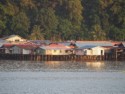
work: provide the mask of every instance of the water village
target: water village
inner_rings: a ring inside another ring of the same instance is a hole
[[[48,40],[28,40],[21,37],[17,35],[11,35],[6,37],[0,38],[0,59],[3,60],[28,60],[47,61],[67,61],[74,60],[78,61],[85,60],[125,60],[125,42],[106,41],[69,41],[59,42],[55,42]]]

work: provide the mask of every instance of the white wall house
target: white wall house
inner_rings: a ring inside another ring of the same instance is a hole
[[[4,54],[5,52],[5,48],[4,50],[3,45],[9,43],[5,40],[0,39],[0,54]]]
[[[92,51],[93,55],[104,55],[105,49],[102,47],[98,46],[93,48],[92,47]]]
[[[26,39],[23,38],[17,35],[11,35],[3,38],[2,39],[7,41],[11,43],[17,43],[22,42],[26,42]]]
[[[43,46],[38,48],[36,51],[37,54],[46,55],[68,55],[73,53],[72,48],[65,46],[61,44],[52,44],[48,46]]]
[[[64,48],[66,49],[62,48],[51,48],[39,47],[41,48],[37,49],[37,54],[44,55],[67,55],[72,54],[72,53],[71,49],[68,49]]]
[[[12,54],[31,54],[31,50],[29,49],[22,48],[18,46],[13,46],[12,48],[11,46]]]
[[[103,47],[98,46],[96,47],[91,47],[83,50],[85,55],[104,55],[104,51],[105,51]]]
[[[84,55],[93,55],[92,50],[93,49],[84,49],[83,51]]]
[[[75,54],[78,55],[104,55],[105,51],[106,50],[102,47],[98,46],[85,46],[77,49],[76,50]]]
[[[12,51],[11,54],[34,54],[34,49],[35,51],[36,47],[32,45],[16,45],[12,47],[11,48]]]
[[[11,54],[11,49],[9,48],[5,48],[5,52],[3,53],[7,54]]]
[[[5,54],[11,54],[12,51],[11,48],[13,45],[11,44],[3,44],[1,48],[3,50],[2,53]]]

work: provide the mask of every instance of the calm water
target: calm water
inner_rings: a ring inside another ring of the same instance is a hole
[[[125,62],[123,61],[106,61],[98,62],[100,61],[94,62],[88,62],[62,61],[51,61],[43,62],[37,61],[39,62],[33,61],[14,61],[0,60],[0,94],[125,94]]]
[[[88,71],[125,71],[125,62],[123,61],[105,61],[89,62],[81,62],[77,61],[79,62],[73,61],[42,61],[44,62],[40,61],[15,61],[1,60],[0,63],[0,69],[1,73],[3,71],[72,71],[76,72],[83,71],[83,72]]]

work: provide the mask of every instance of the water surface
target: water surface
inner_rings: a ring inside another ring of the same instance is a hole
[[[74,61],[13,61],[5,60],[1,60],[0,63],[0,71],[73,71],[75,72],[80,71],[84,71],[82,72],[87,71],[124,71],[125,69],[125,62],[123,61],[96,61],[92,62],[91,60],[91,62],[77,61],[78,62]]]
[[[15,61],[1,60],[0,63],[0,94],[125,94],[125,62],[121,61],[108,61],[86,62],[66,61],[49,61],[45,62],[35,61]]]

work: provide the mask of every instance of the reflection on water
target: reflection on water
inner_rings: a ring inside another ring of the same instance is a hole
[[[86,62],[86,66],[91,69],[101,69],[105,67],[105,63],[103,62]]]
[[[81,61],[83,62],[78,61],[80,62],[74,61],[12,61],[4,60],[0,60],[0,71],[53,71],[51,70],[60,71],[64,70],[69,71],[90,71],[88,70],[95,71],[105,71],[103,70],[109,71],[107,70],[113,71],[120,70],[124,71],[125,69],[125,62],[121,61],[103,61],[91,62],[87,62]]]

